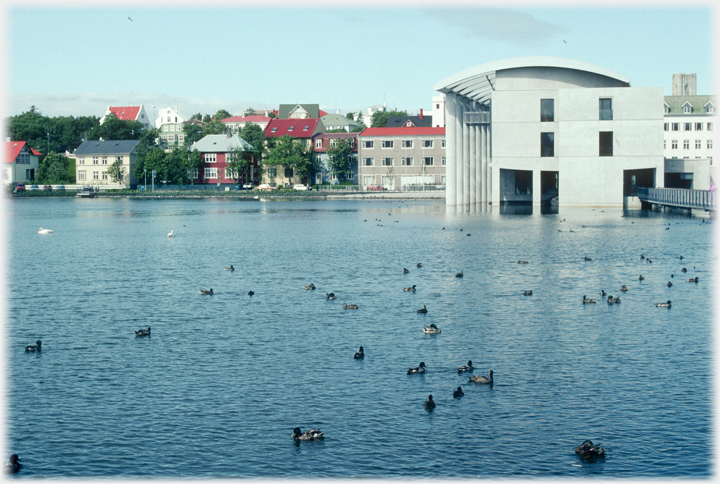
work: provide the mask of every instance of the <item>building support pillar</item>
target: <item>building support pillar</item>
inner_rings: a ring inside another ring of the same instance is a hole
[[[470,205],[474,205],[477,203],[476,192],[477,149],[476,135],[477,133],[477,125],[472,125],[467,127],[469,130],[469,147],[470,151],[469,164],[469,201]]]
[[[446,96],[445,108],[446,116],[446,175],[445,179],[446,195],[446,207],[455,205],[456,193],[456,169],[457,165],[455,132],[456,124],[455,125],[457,99],[455,94],[449,93]]]

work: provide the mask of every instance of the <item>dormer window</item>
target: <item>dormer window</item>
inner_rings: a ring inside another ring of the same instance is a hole
[[[664,112],[665,114],[669,114],[670,112],[670,108],[668,104],[666,103],[664,103]]]
[[[303,131],[308,131],[309,127],[310,126],[304,126]]]
[[[713,114],[714,112],[714,105],[712,102],[708,102],[705,106],[705,110],[706,114]]]
[[[689,102],[685,102],[682,107],[683,109],[683,114],[691,114],[692,112],[692,106]]]
[[[294,126],[290,126],[288,129],[288,132],[292,132],[294,128]]]
[[[271,131],[273,133],[275,133],[277,131],[277,127],[273,127]]]

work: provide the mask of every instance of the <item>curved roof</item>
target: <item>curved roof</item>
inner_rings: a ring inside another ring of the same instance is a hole
[[[435,84],[434,89],[440,92],[447,93],[453,92],[478,102],[483,102],[488,100],[493,89],[496,71],[519,68],[532,67],[552,67],[584,71],[615,79],[629,85],[629,80],[622,76],[607,69],[588,63],[571,59],[541,56],[506,59],[479,65],[465,70],[455,74]]]

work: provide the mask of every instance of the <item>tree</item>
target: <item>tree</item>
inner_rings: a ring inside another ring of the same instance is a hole
[[[203,128],[199,125],[195,124],[183,124],[184,146],[189,147],[194,143],[200,140],[203,136],[202,132]]]
[[[267,112],[267,117],[272,118],[276,118],[276,114],[273,112],[269,112],[268,114]]]
[[[97,140],[101,138],[104,140],[135,140],[140,139],[143,129],[143,124],[137,121],[126,121],[118,119],[114,113],[109,113],[105,118],[104,122],[92,128],[88,134],[88,139],[93,140]]]
[[[357,120],[358,126],[354,127],[351,131],[352,132],[359,132],[365,129],[366,125],[364,124],[363,117],[359,115]]]
[[[347,131],[346,129],[342,128],[337,128],[329,130],[325,131],[328,133],[346,133]]]
[[[192,115],[190,119],[195,119],[199,121],[202,121],[203,117],[201,113],[197,113],[193,115]]]
[[[296,175],[302,178],[308,177],[317,170],[316,160],[312,155],[312,151],[306,147],[305,140],[297,140],[288,135],[285,135],[279,138],[270,138],[276,141],[268,144],[272,146],[268,151],[268,155],[263,163],[267,166],[281,166],[286,169],[290,168],[294,170]]]
[[[47,155],[51,152],[62,153],[76,149],[87,137],[88,131],[99,124],[98,118],[93,116],[75,118],[71,116],[50,118],[42,115],[35,106],[31,106],[30,110],[19,115],[6,118],[6,125],[10,139],[14,141],[26,141],[31,147],[37,147]]]
[[[183,162],[186,173],[188,179],[190,179],[191,184],[194,184],[194,172],[196,169],[200,170],[204,164],[204,160],[201,153],[195,149],[191,151],[185,151]]]
[[[346,114],[346,118],[351,120],[355,120],[355,116],[353,112],[350,112]]]
[[[114,162],[108,167],[107,172],[108,175],[113,182],[120,184],[122,184],[125,176],[125,171],[122,160],[119,159]]]
[[[202,119],[202,121],[207,123],[213,120],[209,114],[205,114]]]
[[[372,114],[371,127],[386,127],[388,117],[393,116],[408,116],[407,112],[403,111],[391,111],[381,112],[379,111]]]
[[[245,116],[256,115],[256,113],[254,109],[250,107],[248,107],[243,114]]]
[[[335,174],[338,178],[339,181],[344,181],[346,175],[350,170],[350,158],[352,155],[352,149],[347,142],[346,139],[340,138],[342,139],[337,139],[336,143],[330,145],[326,151],[328,155],[328,167],[331,173]]]
[[[216,134],[224,134],[226,131],[226,125],[219,120],[212,120],[207,123],[202,129],[202,137],[209,135]]]
[[[45,156],[39,164],[36,176],[38,182],[46,184],[61,184],[73,182],[74,176],[70,178],[69,159],[62,155],[52,152]]]
[[[223,120],[224,119],[232,117],[232,116],[228,111],[224,109],[220,109],[213,117],[214,120],[219,121]]]
[[[244,150],[237,148],[233,148],[227,153],[226,162],[227,167],[231,170],[233,178],[236,184],[239,183],[239,177],[242,176],[246,181],[247,179],[250,163],[250,159],[245,154]]]

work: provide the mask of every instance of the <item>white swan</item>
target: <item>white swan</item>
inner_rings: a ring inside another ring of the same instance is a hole
[[[174,237],[174,229],[172,229],[170,233],[169,232],[167,236],[170,237]]]
[[[53,232],[53,230],[48,229],[44,229],[41,227],[40,226],[38,233],[41,234],[49,234]]]

